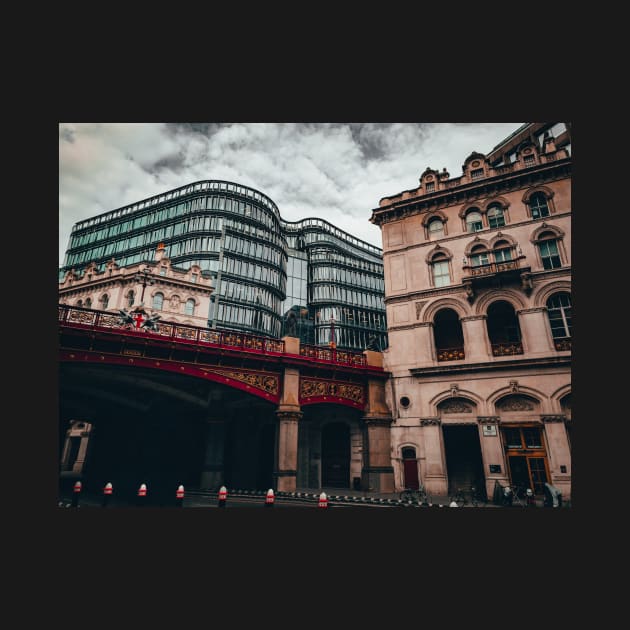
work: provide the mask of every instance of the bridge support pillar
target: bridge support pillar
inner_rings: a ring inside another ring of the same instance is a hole
[[[391,440],[390,429],[392,418],[386,417],[364,416],[365,427],[364,448],[365,457],[362,472],[362,485],[364,490],[387,493],[394,492],[394,475],[391,463]]]
[[[300,419],[303,415],[301,411],[294,409],[289,410],[280,408],[276,413],[278,420],[278,436],[276,456],[276,464],[274,467],[274,479],[276,487],[278,491],[296,491],[296,486],[298,451],[298,424]]]
[[[368,378],[366,413],[363,417],[364,425],[364,457],[362,473],[362,486],[364,490],[387,493],[394,492],[394,474],[391,456],[391,429],[392,415],[386,401],[385,390],[385,380]],[[368,365],[374,365],[382,367],[382,354],[367,350],[363,353],[367,359]]]
[[[225,421],[220,419],[208,419],[206,422],[207,426],[206,431],[206,445],[203,470],[200,481],[200,487],[213,490],[225,484],[224,475],[225,423]]]

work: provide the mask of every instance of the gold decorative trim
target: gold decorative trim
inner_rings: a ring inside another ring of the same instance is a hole
[[[300,378],[300,399],[306,399],[318,397],[326,397],[328,396],[342,398],[361,404],[364,399],[364,389],[362,384],[336,382],[309,378]]]
[[[273,395],[279,394],[279,376],[274,374],[263,374],[255,372],[249,372],[242,370],[235,370],[212,368],[214,369],[204,368],[199,368],[204,372],[210,372],[245,384]]]

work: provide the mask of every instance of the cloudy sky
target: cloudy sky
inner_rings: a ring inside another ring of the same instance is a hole
[[[195,181],[210,179],[228,180],[255,188],[274,200],[284,220],[293,221],[309,217],[319,217],[372,244],[382,247],[380,229],[369,222],[369,217],[381,198],[417,187],[420,175],[427,166],[441,170],[444,166],[452,177],[459,177],[464,160],[473,150],[486,153],[523,123],[106,123],[60,123],[59,128],[59,262],[61,266],[73,223]]]

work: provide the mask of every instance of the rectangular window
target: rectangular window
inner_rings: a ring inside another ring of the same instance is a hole
[[[482,177],[483,177],[484,170],[482,169],[476,169],[471,171],[471,179],[474,180],[478,179]]]
[[[533,155],[528,155],[524,157],[524,165],[526,166],[530,166],[535,164],[535,156]]]
[[[425,185],[425,189],[427,193],[429,192],[433,192],[435,189],[435,182],[427,182]]]
[[[543,268],[547,270],[561,267],[561,263],[556,241],[554,240],[539,242],[539,247],[543,264]]]
[[[434,286],[438,287],[450,285],[451,283],[449,268],[449,265],[447,261],[437,262],[433,263],[433,270]]]

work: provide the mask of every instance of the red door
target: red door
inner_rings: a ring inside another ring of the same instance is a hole
[[[402,454],[403,458],[404,484],[405,488],[415,489],[419,489],[419,483],[417,462],[415,450],[414,448],[404,448]]]

